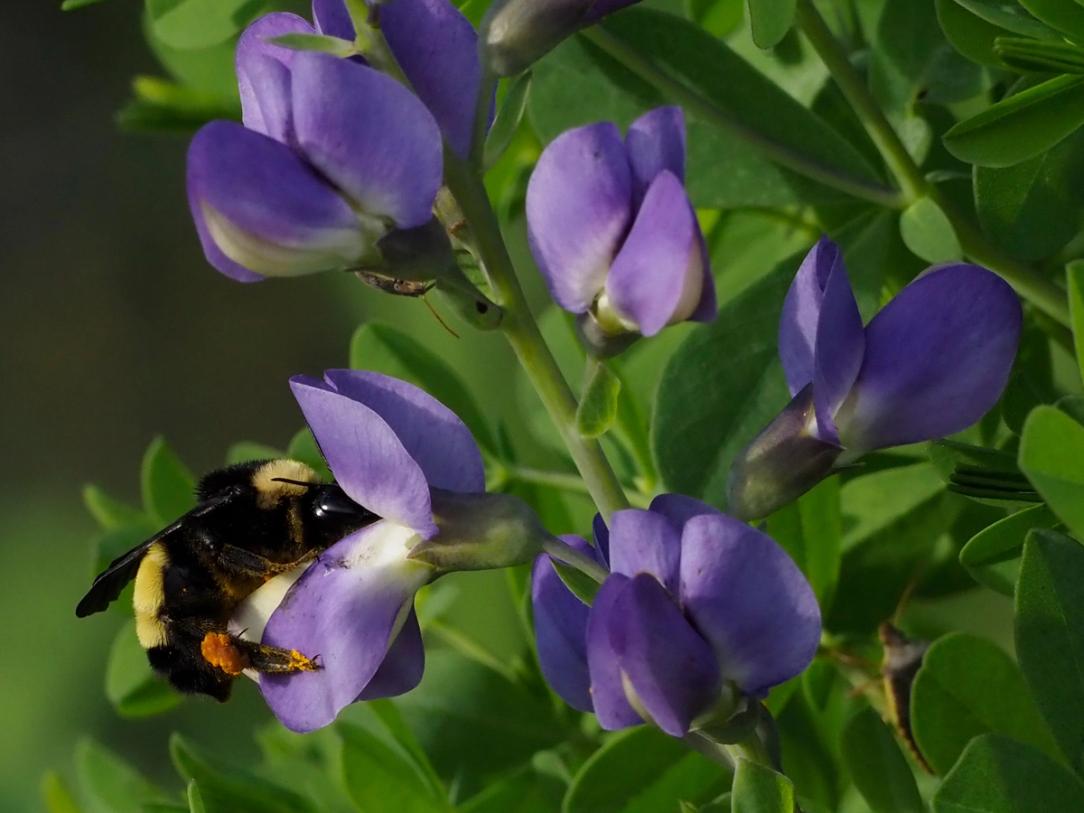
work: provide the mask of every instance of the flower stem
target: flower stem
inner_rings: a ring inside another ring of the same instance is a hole
[[[597,507],[605,518],[629,504],[623,489],[597,441],[580,437],[576,427],[576,400],[543,338],[531,313],[501,233],[499,224],[482,181],[476,169],[446,150],[445,163],[446,182],[470,225],[478,251],[498,302],[505,310],[501,328],[559,432]]]
[[[770,159],[784,167],[859,199],[885,206],[896,207],[901,202],[899,193],[882,185],[845,175],[809,158],[785,145],[771,139],[735,118],[708,98],[678,79],[654,62],[650,57],[601,26],[594,26],[583,31],[581,35],[632,72],[649,83],[698,118],[728,131],[754,146]]]
[[[543,542],[543,550],[553,559],[574,568],[598,583],[603,583],[609,574],[607,570],[592,558],[576,550],[556,537],[552,537]]]
[[[798,0],[797,23],[850,104],[902,190],[901,207],[906,207],[923,197],[928,197],[939,206],[949,219],[965,254],[973,260],[993,270],[1013,286],[1019,294],[1062,325],[1068,326],[1070,322],[1067,300],[1064,291],[1052,282],[1038,275],[1033,268],[1010,257],[989,242],[978,227],[956,209],[940,190],[925,177],[888,120],[811,0]]]
[[[579,475],[562,472],[557,472],[517,466],[502,464],[505,477],[512,481],[530,485],[537,485],[576,494],[591,495],[584,481]],[[648,495],[637,492],[630,494],[626,492],[629,503],[635,507],[646,508],[650,502]]]

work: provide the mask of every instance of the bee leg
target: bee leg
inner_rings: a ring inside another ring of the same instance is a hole
[[[207,663],[231,676],[236,676],[249,669],[264,673],[290,673],[304,671],[314,671],[320,668],[315,658],[310,659],[296,650],[288,650],[245,640],[227,632],[213,630],[205,633],[201,641],[200,650],[203,658]]]
[[[218,547],[215,554],[217,563],[225,569],[238,574],[257,577],[266,580],[297,567],[313,557],[314,553],[308,553],[300,559],[289,562],[277,562],[260,555],[236,546],[226,544]]]

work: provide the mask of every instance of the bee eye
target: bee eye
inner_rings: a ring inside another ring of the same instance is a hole
[[[314,513],[318,518],[349,515],[355,515],[360,511],[359,506],[336,487],[324,491],[315,502],[313,507]]]

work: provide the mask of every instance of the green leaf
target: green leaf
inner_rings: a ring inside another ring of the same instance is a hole
[[[165,794],[119,756],[90,740],[83,740],[76,744],[75,754],[76,772],[79,785],[86,797],[87,809],[91,813],[141,813],[142,805],[166,800]]]
[[[582,38],[571,38],[536,64],[528,108],[529,120],[543,144],[570,128],[602,120],[614,121],[623,128],[647,110],[669,102],[659,92]],[[773,164],[758,149],[735,134],[699,120],[688,113],[688,136],[687,183],[690,196],[697,208],[731,208],[745,206],[778,206],[801,203],[845,200],[841,194]],[[812,140],[843,146],[843,160],[863,164],[852,147],[809,112],[784,95],[784,112],[808,120],[806,131]],[[747,74],[755,75],[757,87],[768,84],[775,99],[782,93],[733,54],[726,52],[726,64],[736,63],[739,70],[735,83]],[[697,38],[710,38],[709,34],[698,31]],[[622,13],[622,17],[638,13],[634,10]],[[719,161],[719,155],[727,155],[727,161]],[[869,172],[858,168],[855,173]]]
[[[1010,30],[993,23],[969,10],[963,0],[936,0],[935,6],[939,23],[949,43],[961,54],[972,61],[982,65],[1000,68],[1002,65],[995,51],[995,41],[998,37],[1010,34]]]
[[[845,725],[841,739],[841,750],[844,762],[856,786],[874,813],[924,813],[925,809],[913,774],[892,732],[873,709],[867,707],[856,715]]]
[[[1078,41],[1084,41],[1084,7],[1073,2],[1064,2],[1064,0],[1019,0],[1020,4],[1042,22]]]
[[[696,496],[718,506],[725,504],[727,477],[732,460],[784,406],[789,398],[776,351],[779,312],[790,275],[777,273],[750,288],[747,292],[723,306],[714,323],[694,330],[672,356],[662,375],[657,389],[652,428],[652,444],[662,477],[670,490]]]
[[[685,0],[685,7],[687,16],[716,37],[723,38],[732,33],[743,23],[745,0]]]
[[[599,438],[613,426],[617,416],[621,391],[621,381],[605,362],[593,363],[590,375],[576,413],[576,426],[580,435],[587,438]]]
[[[325,53],[342,58],[346,58],[357,54],[357,49],[353,42],[338,37],[316,34],[309,34],[297,33],[282,35],[271,38],[270,42],[293,50]]]
[[[143,511],[113,498],[96,485],[86,485],[83,490],[83,498],[84,504],[88,511],[103,530],[114,530],[118,528],[136,523],[147,523],[147,518]]]
[[[563,738],[565,731],[557,718],[549,695],[539,696],[521,684],[510,680],[506,674],[478,661],[445,649],[430,649],[427,653],[425,675],[419,688],[399,699],[397,704],[421,746],[442,776],[484,777],[521,764],[537,751],[553,746]]]
[[[117,633],[110,650],[105,680],[105,694],[121,716],[135,718],[150,716],[167,711],[181,702],[181,696],[171,688],[167,682],[153,672],[148,662],[146,651],[140,646],[136,637],[134,621],[129,620]]]
[[[759,47],[763,49],[772,48],[779,44],[793,25],[796,11],[796,0],[748,0],[748,10],[753,41]]]
[[[591,606],[601,586],[588,576],[576,568],[550,558],[551,564],[565,586],[586,605]]]
[[[151,442],[144,455],[141,468],[141,487],[144,509],[159,526],[165,526],[195,506],[195,479],[162,437],[157,437]]]
[[[359,809],[376,813],[437,813],[453,809],[447,799],[436,794],[426,776],[410,758],[360,726],[341,724],[337,727],[343,737],[342,763],[344,780],[352,799]]]
[[[213,764],[208,756],[197,749],[178,734],[174,734],[169,741],[170,756],[176,770],[188,782],[197,781],[203,802],[210,810],[237,813],[316,813],[307,799],[291,790],[235,766]]]
[[[514,79],[504,96],[502,102],[486,139],[483,163],[486,170],[494,166],[508,148],[517,132],[527,109],[532,83],[532,75],[529,71]]]
[[[1084,770],[1084,704],[1081,700],[1081,688],[1084,684],[1084,548],[1076,541],[1052,531],[1034,531],[1026,542],[1016,596],[1015,641],[1020,665],[1035,698],[1069,763],[1078,773]]]
[[[991,24],[1022,36],[1047,39],[1059,39],[1060,35],[1042,23],[1035,19],[1014,0],[954,0],[957,4]]]
[[[80,813],[80,808],[63,778],[55,771],[49,771],[43,777],[41,782],[40,791],[42,802],[47,813]]]
[[[279,449],[263,444],[245,441],[232,444],[227,451],[225,465],[231,465],[262,460],[277,459],[286,457],[286,453]]]
[[[900,230],[903,241],[915,255],[931,263],[938,264],[962,259],[963,253],[951,222],[937,203],[928,197],[922,197],[912,204],[900,215]]]
[[[794,809],[794,787],[789,779],[766,766],[741,758],[737,762],[732,794],[732,813],[792,813]]]
[[[990,525],[971,538],[959,553],[960,562],[977,582],[1008,596],[1013,596],[1020,568],[1020,559],[1026,537],[1031,530],[1037,528],[1050,529],[1059,522],[1046,505],[1036,505],[1014,513]]]
[[[494,449],[492,437],[488,423],[479,409],[473,396],[450,365],[426,346],[402,331],[380,323],[366,323],[359,327],[352,337],[350,347],[350,366],[354,369],[371,370],[405,380],[418,386],[439,400],[460,417],[471,430],[476,440],[487,449]]]
[[[1029,159],[1052,147],[1084,124],[1084,76],[1060,76],[1048,80],[998,102],[976,115],[957,124],[944,135],[944,143],[949,152],[964,162],[991,167],[1007,167]]]
[[[839,478],[829,478],[819,484],[796,501],[769,517],[767,531],[791,556],[809,580],[823,612],[830,606],[839,575],[842,541],[842,520]]]
[[[644,8],[633,8],[604,21],[606,30],[651,58],[656,65],[712,103],[727,122],[724,129],[738,133],[767,149],[800,156],[822,167],[827,173],[864,185],[881,185],[875,172],[857,150],[834,130],[723,44],[691,22],[676,16]],[[728,77],[722,83],[717,77]]]
[[[155,35],[168,46],[182,50],[203,48],[223,42],[233,37],[253,19],[263,6],[262,0],[146,0],[147,12]]]
[[[1028,160],[1007,168],[974,167],[974,189],[977,211],[982,227],[991,240],[1014,256],[1026,260],[1037,260],[1053,254],[1065,245],[1078,231],[1084,205],[1084,133],[1078,132],[1047,151]]]
[[[973,740],[964,752],[959,762],[946,777],[934,798],[934,813],[1036,813],[1040,811],[1074,811],[1084,809],[1084,785],[1070,773],[1037,750],[1008,738],[995,735],[984,735]]]
[[[564,784],[555,777],[541,773],[529,767],[488,785],[486,788],[456,808],[459,813],[552,813],[559,810],[565,788]]]
[[[627,730],[611,736],[582,766],[572,780],[562,807],[562,813],[650,813],[675,808],[677,799],[704,804],[728,788],[729,778],[721,768],[676,740],[648,725]]]
[[[1084,261],[1077,260],[1066,265],[1067,285],[1075,352],[1081,379],[1084,380]]]
[[[224,99],[221,95],[194,88],[154,76],[137,76],[132,82],[133,98],[117,113],[117,123],[123,129],[140,132],[175,132],[190,133],[207,122],[216,119],[236,119],[240,117],[239,106],[231,99]]]
[[[1078,538],[1084,539],[1084,426],[1054,406],[1039,406],[1032,411],[1025,423],[1020,443],[1019,466],[1053,511]]]
[[[927,651],[912,687],[911,700],[911,720],[915,739],[923,755],[934,770],[942,774],[947,773],[973,737],[987,733],[1004,734],[1048,750],[1054,749],[1049,732],[1030,695],[1020,671],[1007,654],[992,642],[963,633],[952,633],[935,641]]]
[[[102,2],[104,0],[64,0],[61,5],[61,11],[69,11],[74,10]]]

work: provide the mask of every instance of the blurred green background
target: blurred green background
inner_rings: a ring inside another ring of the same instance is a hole
[[[185,137],[120,133],[112,117],[127,99],[132,75],[161,72],[141,39],[139,7],[127,0],[62,14],[57,0],[32,0],[3,4],[0,43],[5,73],[0,239],[6,283],[0,309],[6,340],[0,353],[0,372],[9,394],[3,401],[2,452],[6,465],[0,517],[4,662],[0,669],[0,714],[6,733],[0,740],[0,809],[36,810],[40,775],[53,766],[69,774],[74,743],[91,735],[174,787],[180,782],[168,767],[166,732],[179,729],[213,750],[252,753],[251,725],[271,719],[250,685],[242,685],[226,706],[199,698],[162,717],[133,721],[118,718],[101,691],[107,653],[122,616],[115,612],[77,621],[73,608],[93,577],[89,540],[97,528],[81,506],[80,489],[91,481],[132,502],[139,501],[139,462],[147,443],[160,433],[197,474],[221,464],[228,444],[245,439],[283,448],[302,422],[286,384],[289,375],[346,365],[349,339],[355,327],[373,312],[430,344],[468,380],[498,399],[486,412],[508,409],[511,358],[500,338],[463,332],[454,340],[419,301],[376,295],[354,280],[325,275],[287,282],[242,286],[216,274],[202,258],[183,195]],[[475,628],[481,637],[502,635],[503,623],[484,607]]]

